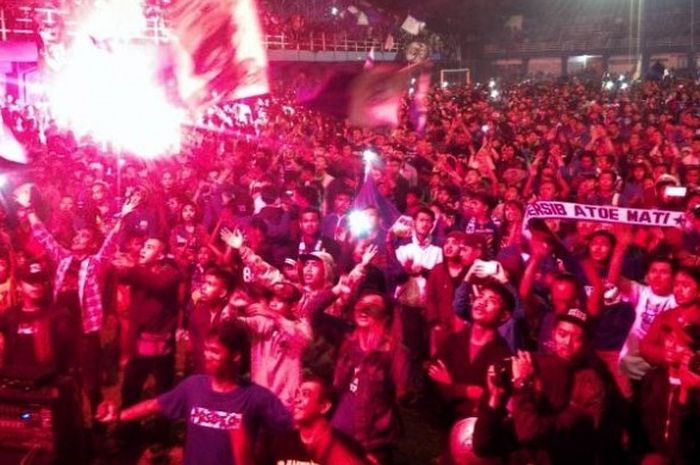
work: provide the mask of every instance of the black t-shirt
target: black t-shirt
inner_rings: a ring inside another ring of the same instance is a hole
[[[66,312],[48,308],[30,312],[22,310],[22,306],[16,306],[4,313],[0,319],[0,332],[5,337],[4,361],[3,368],[7,370],[30,368],[40,371],[45,371],[57,368],[56,356],[63,353],[62,346],[65,340],[70,340],[71,336],[66,330],[68,317]]]
[[[319,439],[319,444],[325,445],[320,452],[320,457],[313,457],[301,440],[298,432],[294,431],[276,437],[274,445],[274,465],[366,465],[365,455],[360,445],[330,427]]]
[[[70,265],[66,271],[60,288],[56,295],[56,307],[64,309],[72,314],[76,319],[80,319],[80,308],[81,310],[79,291],[79,274],[82,261],[75,258],[73,258]]]
[[[301,441],[297,432],[292,432],[275,438],[274,449],[274,465],[281,465],[293,464],[297,465],[316,465],[319,463],[314,461],[309,453]]]

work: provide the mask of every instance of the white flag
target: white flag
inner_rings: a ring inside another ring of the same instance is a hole
[[[418,20],[410,15],[408,15],[400,28],[408,33],[413,35],[417,35],[425,28],[425,23]]]

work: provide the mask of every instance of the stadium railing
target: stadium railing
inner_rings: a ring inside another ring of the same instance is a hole
[[[344,52],[368,52],[373,49],[389,52],[397,52],[399,47],[398,40],[385,49],[383,43],[376,39],[354,40],[341,34],[311,33],[297,34],[294,38],[284,34],[268,34],[263,37],[266,48],[273,50],[337,51]],[[32,41],[35,33],[34,24],[36,20],[47,26],[51,26],[63,21],[64,13],[57,9],[43,8],[16,7],[11,10],[0,7],[0,41],[19,40]],[[147,18],[146,26],[140,36],[133,37],[134,40],[145,40],[157,43],[167,43],[169,39],[168,30],[161,18]],[[65,25],[70,34],[71,22],[66,20]]]

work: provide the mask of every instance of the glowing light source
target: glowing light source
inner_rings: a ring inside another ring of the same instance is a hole
[[[0,120],[0,155],[5,159],[16,163],[25,164],[28,162],[25,151],[20,143],[15,138],[9,128],[6,128],[4,124]]]
[[[622,90],[626,90],[628,87],[628,83],[624,82],[620,85],[620,89]]]
[[[348,223],[351,234],[356,237],[360,237],[365,235],[370,232],[371,228],[371,222],[366,213],[358,210],[353,210],[348,215]]]
[[[82,18],[78,18],[72,42],[67,45],[64,64],[47,84],[47,96],[50,108],[58,124],[71,129],[79,136],[90,136],[98,142],[148,158],[166,154],[179,148],[181,128],[185,113],[167,101],[165,89],[156,76],[157,64],[157,49],[152,45],[137,45],[131,39],[146,26],[140,0],[113,0],[97,4]]]
[[[363,159],[365,163],[366,164],[370,164],[377,160],[379,158],[378,157],[377,153],[370,149],[367,149],[363,151]]]
[[[614,87],[614,82],[612,81],[606,81],[604,84],[605,89],[608,90],[612,90]]]
[[[499,97],[500,93],[497,89],[492,89],[490,93],[490,97],[493,99],[495,99]]]
[[[449,86],[449,82],[445,81],[444,80],[441,84],[441,87],[444,89],[448,87]]]
[[[488,86],[492,89],[495,88],[496,84],[495,80],[491,79],[489,82]]]

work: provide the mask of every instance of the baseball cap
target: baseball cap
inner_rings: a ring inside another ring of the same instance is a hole
[[[50,277],[48,271],[44,265],[40,262],[36,261],[31,261],[20,271],[18,277],[20,281],[26,282],[32,284],[48,283]]]
[[[320,261],[325,263],[328,262],[334,263],[334,260],[332,256],[326,252],[320,251],[313,251],[313,252],[301,254],[298,259],[303,263],[310,260],[315,260]]]
[[[662,184],[666,184],[678,186],[680,184],[679,180],[675,177],[671,175],[667,174],[662,174],[662,175],[658,177],[655,183],[656,187]]]
[[[556,319],[557,322],[565,321],[579,326],[588,331],[588,315],[583,311],[577,308],[571,308],[563,314],[557,316]]]
[[[335,262],[332,256],[326,252],[320,251],[315,251],[299,255],[299,260],[303,263],[313,260],[322,263],[325,275],[325,279],[327,283],[332,283],[335,279]]]

